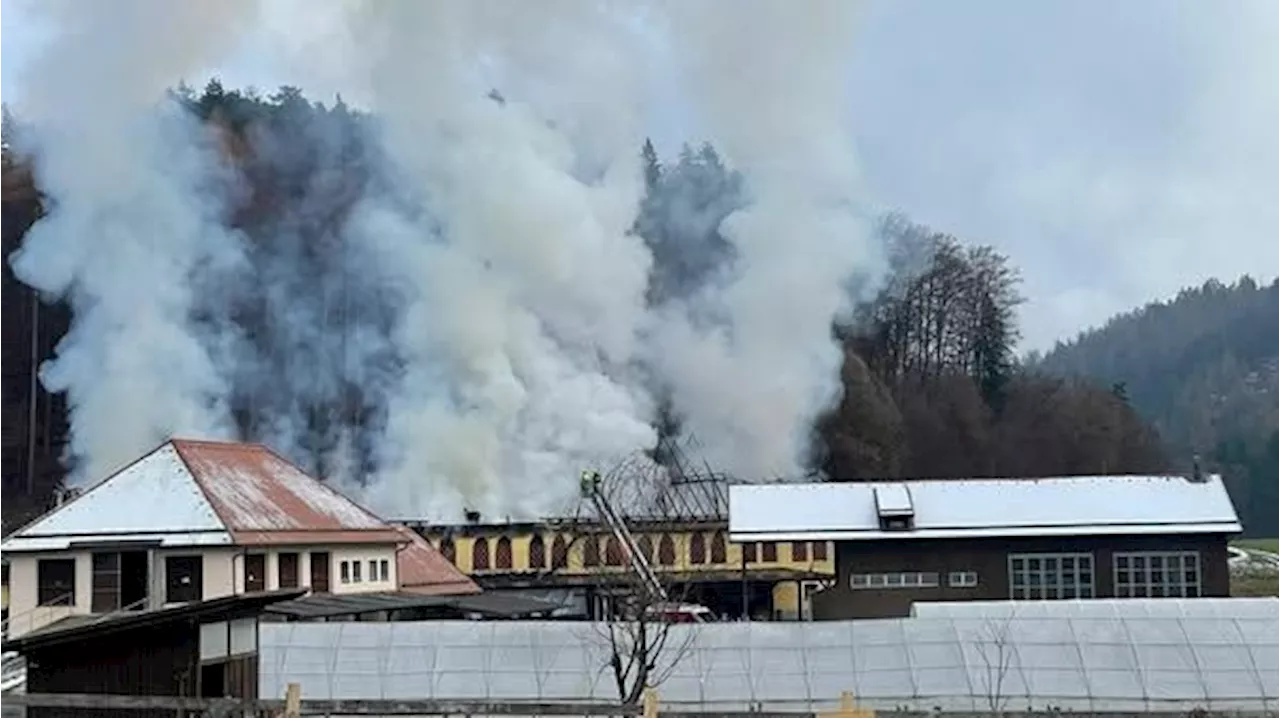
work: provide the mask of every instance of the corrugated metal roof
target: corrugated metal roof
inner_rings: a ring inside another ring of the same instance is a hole
[[[310,477],[273,452],[261,445],[197,441],[173,439],[6,539],[0,548],[6,551],[65,550],[77,542],[108,541],[148,541],[164,546],[336,543],[402,543],[404,539],[397,530],[325,484]]]
[[[901,482],[910,493],[915,529],[906,531],[881,531],[873,483],[737,485],[730,488],[730,534],[733,541],[788,540],[868,540],[888,538],[1004,537],[1046,535],[1104,535],[1157,533],[1238,533],[1242,528],[1220,477],[1213,475],[1197,483],[1180,476],[1108,476],[1025,479],[926,480]]]
[[[233,534],[237,543],[271,543],[276,533],[321,532],[332,534],[325,542],[347,542],[361,540],[356,532],[372,532],[368,540],[401,541],[397,531],[365,509],[325,484],[307,475],[283,458],[261,445],[181,440],[171,442],[225,525]],[[290,543],[298,541],[297,536],[276,537]]]
[[[410,528],[403,526],[395,526],[408,543],[397,553],[397,574],[401,591],[424,595],[455,595],[480,593],[480,587],[451,563],[428,542]]]
[[[205,619],[224,620],[227,615],[255,615],[269,605],[298,598],[306,593],[306,589],[295,588],[243,593],[158,608],[136,611],[124,611],[88,616],[72,616],[40,629],[3,643],[3,650],[25,653],[29,650],[115,633],[164,625],[176,621],[187,621]]]

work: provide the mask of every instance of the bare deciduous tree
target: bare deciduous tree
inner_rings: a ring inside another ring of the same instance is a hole
[[[643,554],[642,544],[614,535],[604,517],[590,511],[579,511],[579,517],[588,516],[576,534],[594,542],[602,533],[607,539],[602,562],[593,569],[608,578],[613,590],[604,610],[592,627],[607,652],[607,665],[622,703],[639,704],[646,688],[659,686],[686,656],[695,637],[696,626],[688,625],[697,615],[687,603],[687,583],[680,585],[652,567],[653,556]],[[642,452],[626,458],[597,480],[600,495],[619,518],[623,532],[630,533],[629,519],[640,519],[648,526],[675,523],[688,508],[688,499],[675,499],[682,477]]]
[[[983,663],[983,674],[982,687],[987,706],[993,715],[1002,715],[1008,698],[1005,694],[1006,680],[1012,664],[1013,652],[1010,637],[1010,630],[1013,614],[1006,617],[985,621],[975,642],[979,656]]]

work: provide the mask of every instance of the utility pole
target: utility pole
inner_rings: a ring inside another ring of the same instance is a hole
[[[28,394],[26,484],[26,494],[32,497],[35,493],[35,482],[36,432],[39,385],[38,378],[38,370],[40,355],[40,334],[39,330],[40,312],[40,298],[33,288],[29,293],[32,303]]]

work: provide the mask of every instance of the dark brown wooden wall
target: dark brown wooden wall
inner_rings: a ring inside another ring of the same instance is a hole
[[[1011,553],[1051,552],[1055,553],[1088,552],[1093,553],[1095,589],[1098,598],[1113,597],[1112,554],[1117,551],[1165,551],[1196,550],[1201,552],[1202,588],[1205,596],[1229,596],[1229,577],[1227,563],[1227,537],[1220,535],[1155,535],[1151,536],[1069,537],[1009,539],[919,540],[843,542],[836,544],[837,581],[834,587],[814,597],[814,616],[820,619],[907,617],[914,601],[1001,600],[1010,598],[1007,556]],[[930,571],[939,573],[940,587],[930,589],[851,589],[848,584],[852,573],[879,573],[900,571]],[[947,586],[947,574],[952,571],[977,571],[980,584],[974,588],[951,588]]]
[[[111,635],[33,651],[27,655],[27,693],[96,693],[130,695],[197,696],[199,671],[198,627],[193,623],[180,623],[157,629],[132,631],[124,635]],[[95,718],[171,718],[172,711],[63,709],[32,707],[27,718],[83,718],[90,714]]]

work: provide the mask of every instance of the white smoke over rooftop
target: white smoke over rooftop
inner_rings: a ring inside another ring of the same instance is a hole
[[[296,56],[298,75],[326,87],[348,84],[368,102],[383,181],[372,183],[339,230],[343,254],[343,302],[385,301],[335,343],[312,318],[329,313],[330,292],[273,280],[260,303],[290,347],[305,347],[305,362],[269,362],[245,349],[217,318],[231,312],[204,289],[207,262],[237,267],[238,245],[198,197],[199,181],[216,167],[197,136],[131,132],[125,124],[108,123],[83,138],[41,145],[40,178],[60,209],[33,229],[18,261],[24,281],[79,296],[75,340],[44,376],[50,388],[69,390],[76,406],[74,452],[90,477],[170,433],[227,435],[233,431],[226,403],[235,392],[277,393],[270,421],[248,432],[293,450],[315,423],[294,409],[304,397],[341,393],[343,382],[359,384],[380,418],[369,502],[388,513],[454,517],[464,504],[490,515],[534,515],[572,495],[583,466],[603,466],[656,442],[657,399],[664,396],[715,467],[750,479],[802,471],[812,419],[837,391],[840,354],[830,338],[830,323],[843,306],[847,278],[874,260],[854,208],[857,174],[845,128],[841,72],[850,35],[848,2],[814,5],[801,13],[788,3],[759,1],[742,4],[660,4],[638,9],[608,3],[354,2],[328,9],[343,20],[312,25],[343,28],[346,62],[312,64]],[[646,189],[640,165],[649,41],[650,32],[664,32],[687,73],[689,96],[716,142],[745,177],[750,204],[722,227],[735,256],[698,290],[677,301],[655,302],[648,296],[655,260],[644,240],[632,231]],[[105,67],[139,85],[122,97],[160,97],[164,88],[212,63],[255,21],[253,6],[190,2],[201,42],[159,41],[145,64],[123,62],[170,5],[134,1],[124,14],[93,18],[106,41],[60,47],[84,66]],[[50,105],[61,138],[88,126],[101,98]],[[341,472],[350,438],[339,438],[327,473]],[[74,87],[65,74],[49,73],[24,85]],[[109,182],[108,167],[142,175],[136,184]],[[275,267],[294,260],[279,252],[259,261]],[[88,262],[88,247],[120,262]],[[113,147],[109,163],[85,167]]]
[[[47,20],[52,34],[43,54],[33,60],[23,108],[38,160],[40,187],[52,198],[48,216],[33,226],[12,261],[17,277],[49,295],[69,296],[76,320],[59,347],[58,358],[42,367],[41,378],[50,391],[67,391],[71,415],[70,451],[80,476],[100,477],[175,433],[232,436],[226,384],[209,346],[191,319],[201,303],[190,278],[197,269],[221,269],[239,260],[236,237],[223,229],[208,198],[217,180],[209,147],[189,118],[165,100],[165,90],[177,78],[200,69],[227,51],[252,15],[250,2],[172,3],[159,1],[123,3],[46,2],[33,5]]]
[[[831,322],[848,300],[844,282],[876,259],[867,231],[855,213],[858,176],[849,129],[843,79],[856,4],[837,0],[806,2],[803,8],[770,0],[734,2],[732,14],[721,4],[675,1],[666,4],[687,77],[712,136],[746,178],[751,204],[727,218],[724,228],[740,259],[729,276],[694,300],[689,314],[677,316],[659,332],[656,359],[671,382],[674,406],[707,447],[707,457],[718,469],[741,476],[795,476],[802,469],[811,419],[837,397],[841,353],[831,337]],[[698,316],[717,316],[710,328],[699,326]]]

